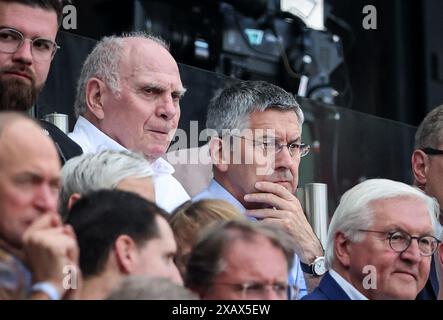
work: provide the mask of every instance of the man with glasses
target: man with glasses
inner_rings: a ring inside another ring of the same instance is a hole
[[[294,195],[298,182],[298,169],[301,158],[309,152],[309,147],[301,142],[301,133],[304,116],[293,95],[274,85],[261,81],[246,81],[234,83],[217,93],[208,106],[206,128],[215,130],[217,134],[209,142],[214,177],[207,189],[196,196],[193,200],[209,198],[225,200],[235,205],[239,211],[254,220],[278,225],[287,231],[294,239],[294,249],[297,255],[294,261],[294,269],[290,272],[289,283],[299,286],[301,297],[307,293],[303,271],[307,274],[308,286],[315,287],[318,283],[318,277],[322,275],[324,262],[322,247],[306,218],[299,202]]]
[[[185,285],[198,294],[201,299],[210,300],[287,300],[289,289],[287,283],[288,271],[291,267],[294,255],[292,239],[286,232],[276,226],[265,224],[259,224],[246,220],[232,220],[221,223],[213,228],[205,229],[204,233],[191,252],[187,266],[187,272],[185,278]],[[296,295],[296,287],[291,290]]]
[[[314,292],[304,298],[311,300],[370,300],[415,299],[426,283],[430,270],[431,256],[436,252],[439,243],[438,206],[436,201],[419,190],[403,183],[385,179],[370,179],[359,184],[347,191],[342,197],[329,226],[326,253],[326,258],[329,269]]]
[[[443,206],[443,187],[442,183],[443,179],[443,104],[433,110],[427,115],[419,126],[416,133],[414,150],[411,161],[414,180],[414,184],[429,195],[436,198],[440,205],[440,212],[439,219],[441,224],[443,220],[442,210]],[[439,286],[436,272],[435,259],[432,260],[429,279],[425,287],[418,297],[419,299],[436,300],[439,289]]]
[[[14,0],[10,1],[0,0],[0,110],[9,110],[25,112],[34,106],[47,78],[51,62],[58,48],[55,39],[62,18],[63,0]],[[62,162],[74,156],[82,153],[82,149],[55,126],[48,122],[42,120],[41,124],[56,144]]]

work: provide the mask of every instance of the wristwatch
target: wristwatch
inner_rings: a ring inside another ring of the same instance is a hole
[[[311,275],[319,277],[325,274],[327,270],[326,265],[325,257],[323,256],[319,256],[321,257],[316,257],[314,261],[310,264],[309,265],[304,263],[300,261],[301,268],[304,273],[311,274]]]

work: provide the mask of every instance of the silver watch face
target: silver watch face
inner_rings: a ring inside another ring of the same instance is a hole
[[[313,270],[316,275],[320,275],[320,276],[326,273],[327,269],[326,268],[325,258],[323,256],[322,258],[315,261],[313,266]]]

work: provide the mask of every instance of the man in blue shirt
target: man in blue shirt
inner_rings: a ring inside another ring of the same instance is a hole
[[[209,198],[224,199],[235,205],[239,211],[252,219],[281,226],[293,237],[295,244],[294,268],[290,273],[289,282],[298,286],[300,291],[299,297],[305,295],[307,291],[301,268],[307,273],[308,287],[315,286],[323,273],[318,266],[324,263],[322,247],[306,218],[299,202],[294,195],[298,182],[298,169],[301,158],[309,152],[309,146],[301,143],[301,133],[304,116],[293,95],[274,85],[260,81],[247,81],[235,83],[217,93],[213,98],[208,108],[206,128],[215,130],[209,145],[213,166],[214,177],[207,189],[196,196],[194,200]]]

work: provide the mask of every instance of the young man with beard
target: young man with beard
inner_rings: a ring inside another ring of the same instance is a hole
[[[0,0],[0,110],[20,111],[25,112],[35,104],[38,96],[42,89],[47,78],[51,62],[58,48],[55,42],[56,34],[62,18],[63,1],[57,0]],[[49,122],[41,121],[41,124],[54,141],[60,157],[63,162],[72,157],[82,153],[81,148],[71,140],[60,130]]]

